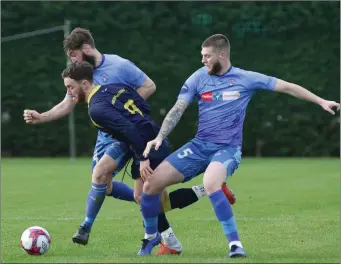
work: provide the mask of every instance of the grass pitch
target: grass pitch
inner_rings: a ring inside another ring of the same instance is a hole
[[[79,159],[74,164],[69,159],[49,158],[43,159],[19,158],[17,159],[2,159],[1,196],[1,262],[12,263],[111,263],[115,262],[154,263],[225,263],[340,263],[340,160],[323,158],[313,159],[257,159],[245,158],[234,176],[228,180],[228,184],[236,194],[237,202],[233,207],[243,245],[248,255],[246,259],[239,260],[227,259],[227,243],[207,197],[185,209],[169,212],[168,217],[176,235],[183,245],[184,251],[180,256],[144,257],[137,257],[136,254],[141,244],[140,240],[143,236],[141,212],[136,204],[117,200],[107,197],[95,223],[87,246],[74,245],[70,239],[84,218],[85,204],[91,181],[90,166],[90,158]],[[42,256],[29,256],[20,247],[20,235],[26,228],[34,225],[42,226],[47,229],[53,238],[49,252]],[[173,186],[170,190],[199,184],[203,181],[200,175],[189,183]],[[125,176],[125,182],[132,186],[132,180]],[[117,180],[122,179],[119,174]]]

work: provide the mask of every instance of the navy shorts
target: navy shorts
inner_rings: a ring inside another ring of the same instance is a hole
[[[114,139],[109,135],[103,132],[99,131],[94,152],[92,164],[92,171],[104,154],[109,156],[116,161],[117,165],[117,169],[114,171],[112,176],[115,177],[124,167],[129,160],[133,157],[133,153],[130,149],[127,144],[121,142]],[[167,139],[165,139],[157,152],[153,148],[149,154],[150,166],[153,170],[169,155],[170,151],[169,143]],[[134,159],[131,168],[131,175],[134,180],[140,177],[139,162]]]
[[[168,140],[166,140],[168,139],[164,140],[162,144],[157,151],[153,148],[151,150],[149,156],[150,165],[151,169],[155,170],[158,165],[161,164],[164,159],[168,156],[170,152],[170,148]],[[132,165],[132,173],[133,175],[133,171],[138,171],[139,174],[139,162],[135,160],[134,160]],[[134,175],[133,177],[132,175],[133,179],[135,179]],[[134,169],[133,167],[134,165],[135,167]]]

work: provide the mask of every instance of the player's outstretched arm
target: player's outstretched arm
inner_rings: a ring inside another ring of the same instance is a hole
[[[143,83],[141,87],[140,87],[136,90],[143,99],[146,100],[156,91],[156,86],[154,82],[147,76],[145,81]]]
[[[62,118],[72,112],[76,104],[77,103],[70,98],[65,97],[63,101],[58,104],[48,111],[41,113],[36,112],[38,111],[33,110],[25,109],[23,114],[25,122],[28,124],[37,124],[44,123]]]
[[[179,98],[173,107],[168,113],[165,118],[163,122],[157,137],[153,140],[147,143],[144,153],[143,152],[144,157],[147,157],[152,147],[154,147],[156,151],[161,146],[162,142],[170,133],[174,128],[179,121],[184,112],[188,106],[190,104],[186,101]]]
[[[285,93],[293,96],[297,98],[312,102],[319,105],[326,111],[334,115],[335,113],[333,109],[335,108],[338,112],[340,109],[340,104],[334,101],[329,101],[322,98],[318,96],[304,88],[296,84],[287,82],[280,79],[277,79],[275,90],[277,92]]]

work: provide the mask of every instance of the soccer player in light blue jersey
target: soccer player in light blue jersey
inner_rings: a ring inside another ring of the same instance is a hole
[[[333,101],[328,101],[319,97],[298,85],[256,72],[244,70],[232,66],[230,60],[230,42],[224,35],[217,34],[208,38],[203,42],[201,51],[203,67],[194,72],[186,81],[181,90],[177,101],[164,120],[158,136],[147,144],[144,154],[147,158],[152,146],[157,150],[164,140],[175,127],[188,105],[194,100],[198,100],[199,110],[199,119],[198,130],[194,138],[169,156],[150,174],[146,171],[146,181],[143,187],[141,206],[145,229],[145,237],[138,255],[149,255],[154,245],[161,239],[157,231],[157,216],[160,206],[160,193],[164,188],[176,183],[188,181],[199,174],[204,173],[203,182],[217,217],[221,224],[229,246],[229,257],[246,257],[239,235],[231,206],[220,188],[221,184],[235,172],[241,162],[243,125],[247,106],[253,94],[260,89],[285,93],[301,99],[315,103],[331,114],[335,114],[333,108],[340,109],[340,104]],[[148,166],[140,162],[140,170]]]
[[[143,183],[140,177],[140,172],[136,170],[136,166],[132,166],[132,176],[134,179],[134,190],[125,184],[118,181],[112,181],[112,176],[115,176],[125,165],[132,156],[131,152],[127,145],[114,139],[107,134],[99,131],[94,152],[92,164],[93,175],[92,180],[92,185],[88,195],[86,210],[86,218],[73,238],[73,242],[85,245],[88,243],[89,236],[92,226],[104,200],[105,195],[111,196],[122,200],[139,202],[142,190]],[[89,30],[81,28],[76,28],[71,33],[64,41],[64,50],[73,62],[87,61],[94,66],[94,81],[97,85],[116,84],[134,88],[142,98],[146,100],[155,92],[156,88],[154,82],[143,72],[131,62],[128,60],[116,55],[102,54],[96,49],[94,40]],[[72,112],[79,99],[68,94],[62,102],[48,111],[41,114],[34,110],[25,109],[24,114],[24,118],[27,124],[36,124],[43,123],[61,118]],[[191,188],[182,188],[174,191],[164,198],[163,208],[165,212],[174,208],[183,208],[198,200],[207,194],[202,186],[194,186]],[[157,254],[178,254],[182,251],[182,247],[180,243],[177,239],[164,214],[162,212],[159,216],[159,229],[163,238],[163,243]],[[228,188],[223,184],[223,190],[230,195]]]

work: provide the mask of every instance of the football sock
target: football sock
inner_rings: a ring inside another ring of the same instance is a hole
[[[231,206],[223,191],[219,190],[209,195],[209,197],[213,206],[215,213],[223,228],[224,233],[227,238],[229,242],[238,241],[239,241],[239,237],[236,224]]]
[[[192,188],[183,188],[175,190],[169,193],[169,196],[166,196],[162,204],[164,211],[166,212],[170,210],[178,208],[181,209],[186,207],[194,203],[199,200],[198,197],[195,192]],[[170,201],[168,203],[167,199],[168,200]]]
[[[113,197],[121,200],[135,202],[134,195],[134,190],[127,185],[121,182],[117,181],[112,181],[112,191],[110,195],[111,196]]]
[[[158,216],[158,232],[162,233],[163,232],[169,228],[170,226],[165,214],[166,213],[160,212],[160,214]]]
[[[143,192],[142,194],[141,203],[141,209],[144,222],[145,229],[145,233],[148,234],[154,234],[157,232],[158,224],[158,216],[160,212],[161,204],[160,200],[160,196],[159,194],[149,195]]]
[[[94,221],[102,205],[106,195],[106,184],[98,184],[92,183],[92,186],[88,194],[87,204],[86,209],[86,216],[85,221],[80,225],[83,226],[89,232],[90,232]]]

